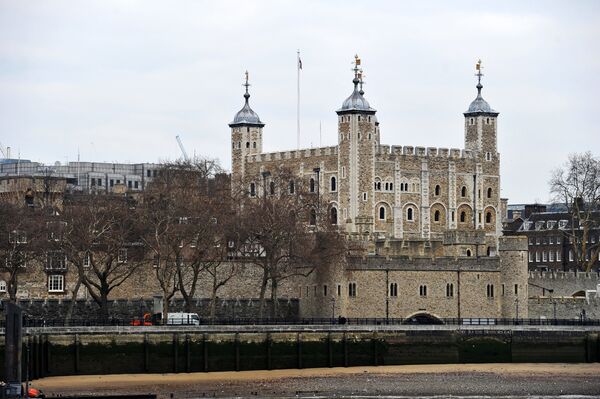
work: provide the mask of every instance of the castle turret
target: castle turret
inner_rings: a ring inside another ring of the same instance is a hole
[[[250,93],[248,89],[250,85],[248,81],[248,73],[246,70],[245,77],[245,82],[243,85],[245,88],[245,103],[243,107],[235,116],[233,120],[229,125],[231,129],[232,151],[232,182],[242,182],[244,178],[246,157],[249,155],[260,154],[262,151],[262,130],[265,124],[261,121],[259,117],[251,108],[249,104]]]
[[[374,218],[373,187],[375,164],[375,148],[378,141],[378,132],[377,121],[375,116],[376,110],[372,108],[363,95],[361,61],[359,57],[355,55],[354,80],[353,78],[354,89],[352,93],[343,103],[341,108],[336,111],[338,118],[339,148],[339,169],[340,173],[339,196],[339,202],[342,213],[342,220],[347,223],[347,230],[351,232],[372,233]]]
[[[499,113],[490,107],[487,101],[484,100],[481,93],[483,86],[481,83],[482,72],[481,59],[476,65],[478,81],[477,88],[478,92],[477,97],[473,100],[468,109],[464,114],[465,118],[465,149],[479,152],[479,157],[484,157],[488,162],[497,157],[497,117]]]

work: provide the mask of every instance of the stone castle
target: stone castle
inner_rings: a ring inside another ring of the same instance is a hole
[[[482,97],[482,73],[478,72],[477,95],[464,114],[465,149],[432,148],[382,145],[380,126],[374,110],[364,96],[360,58],[356,57],[352,93],[337,111],[338,125],[338,146],[269,153],[262,153],[264,124],[250,106],[247,79],[244,105],[230,124],[232,145],[232,183],[246,184],[250,195],[259,195],[257,188],[262,180],[281,167],[288,169],[328,202],[331,222],[347,233],[349,239],[366,242],[369,256],[350,260],[336,270],[319,271],[307,281],[299,281],[297,294],[301,299],[301,310],[308,316],[326,316],[332,313],[352,317],[407,317],[419,313],[440,317],[510,317],[527,315],[527,242],[517,237],[501,237],[502,217],[506,202],[500,198],[499,154],[497,150],[497,113]],[[519,300],[524,305],[518,313]]]
[[[283,281],[279,287],[279,298],[299,304],[300,317],[441,318],[473,318],[528,317],[527,239],[519,236],[505,237],[501,236],[501,224],[507,203],[500,196],[499,154],[497,150],[497,113],[482,97],[481,73],[478,73],[477,96],[464,114],[465,149],[454,149],[383,145],[376,112],[364,97],[360,60],[356,58],[353,80],[353,91],[336,112],[338,120],[338,146],[267,153],[262,153],[264,124],[250,106],[247,79],[244,105],[231,122],[232,184],[243,184],[249,195],[261,195],[260,188],[278,170],[285,167],[327,202],[329,218],[362,250],[351,254],[342,262],[318,268],[307,277],[292,277]],[[69,299],[77,282],[76,269],[66,264],[61,273],[61,289],[49,290],[50,272],[43,269],[30,274],[19,293],[20,299]],[[251,301],[257,298],[260,290],[261,271],[237,258],[241,271],[219,291],[219,301]],[[130,300],[149,297],[159,291],[150,260],[147,269],[135,280],[111,292],[112,299]],[[210,298],[210,278],[199,289],[198,298]],[[89,294],[81,289],[77,297],[89,301]],[[290,190],[278,186],[275,190]]]

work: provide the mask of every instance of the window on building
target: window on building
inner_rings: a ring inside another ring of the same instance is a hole
[[[121,184],[121,183],[120,179],[117,179],[116,182],[116,184]]]
[[[466,251],[466,255],[467,257],[471,257],[472,255],[472,253],[470,249],[467,249]]]
[[[570,262],[574,261],[574,255],[572,250],[569,250],[569,260]]]
[[[556,261],[559,262],[561,261],[561,254],[560,250],[557,250],[556,253]]]
[[[486,223],[488,223],[488,224],[492,222],[492,214],[491,212],[487,212],[486,214],[486,218],[485,219]]]
[[[380,206],[379,211],[379,219],[381,220],[385,220],[386,218],[385,212],[385,208],[384,206]]]
[[[466,220],[466,213],[463,211],[461,211],[460,216],[460,222],[464,223]]]
[[[147,177],[151,177],[151,170],[147,170]]]
[[[309,224],[312,226],[316,225],[316,213],[315,209],[311,209],[310,211],[309,218]]]
[[[66,257],[63,251],[52,251],[47,253],[46,262],[46,270],[53,271],[51,270],[58,271],[62,271],[66,270]]]
[[[328,293],[328,287],[327,285],[323,285],[323,296],[326,297]]]
[[[396,283],[390,283],[389,292],[389,296],[392,297],[397,297],[398,295],[398,284]]]
[[[536,251],[535,254],[536,262],[540,262],[540,251]]]
[[[452,211],[451,214],[451,219],[453,223],[455,220],[455,211]]]
[[[363,201],[367,201],[367,193],[365,192],[363,192],[362,198],[363,196]]]
[[[256,195],[256,187],[255,183],[250,183],[250,195],[251,197],[255,197]]]
[[[548,254],[549,258],[549,262],[554,262],[554,251],[549,251]]]
[[[253,142],[253,148],[256,149],[257,147],[257,143],[255,142]]]
[[[337,284],[337,295],[340,296],[341,296],[341,292],[342,288],[341,284]]]
[[[465,186],[464,185],[461,189],[461,197],[466,197],[467,193],[467,190]]]
[[[534,239],[533,237],[529,237],[529,245],[534,245]]]
[[[502,296],[505,296],[505,284],[502,284],[501,287],[502,292],[501,293]]]
[[[555,237],[551,236],[549,238],[548,236],[549,244],[554,244],[554,238]]]
[[[126,248],[122,248],[118,250],[117,262],[120,263],[127,263],[127,250]]]
[[[413,210],[410,206],[408,209],[407,207],[407,220],[409,221],[413,221],[414,216],[413,214]]]
[[[440,185],[436,185],[434,190],[435,196],[439,196],[440,195],[440,191],[441,191]]]
[[[425,285],[420,285],[419,288],[419,295],[422,297],[426,297],[427,295],[427,286]]]
[[[492,196],[492,189],[491,187],[487,189],[487,198],[491,198]]]
[[[342,176],[340,177],[345,178],[346,178],[346,171],[345,166],[342,166]]]
[[[100,188],[102,185],[102,179],[100,178],[97,179],[98,185]]]
[[[110,185],[109,183],[110,187],[112,187],[114,186],[114,180],[112,179],[110,179]]]
[[[133,183],[130,179],[128,182],[128,188],[131,189],[133,188]]]
[[[315,191],[315,182],[314,178],[310,178],[309,185],[309,191],[312,193],[316,192]]]
[[[514,286],[514,294],[517,295],[518,295],[519,290],[519,286],[520,285],[516,284]]]
[[[95,178],[91,178],[91,185],[93,188],[96,184],[96,180]]]
[[[272,180],[269,185],[269,187],[270,195],[274,195],[275,193],[275,184]]]
[[[453,297],[454,295],[454,288],[453,283],[447,283],[446,288],[446,297]]]
[[[134,188],[137,189],[139,188],[139,183],[140,182],[136,181],[134,183]]]
[[[64,290],[64,275],[60,274],[53,274],[48,276],[48,292],[63,292]]]
[[[434,220],[435,222],[439,222],[440,220],[440,212],[439,210],[435,210],[434,215]]]
[[[542,251],[542,260],[543,262],[547,262],[547,253],[546,251]]]
[[[246,148],[250,148],[250,142],[246,142]]]
[[[337,181],[335,176],[332,176],[330,180],[330,191],[335,192],[337,189]]]
[[[529,257],[529,261],[530,263],[533,262],[534,258],[534,255],[532,251],[529,251],[528,255]]]
[[[4,280],[0,280],[0,293],[5,293],[7,290],[7,282]]]
[[[331,224],[332,224],[336,225],[338,222],[338,215],[337,208],[333,207],[332,207],[330,211],[330,216]]]
[[[288,190],[290,194],[294,194],[295,192],[295,184],[293,180],[290,180],[289,183]]]
[[[351,297],[356,297],[357,295],[356,287],[356,283],[349,283],[348,288],[348,296]]]
[[[26,231],[18,230],[14,230],[9,233],[9,243],[14,244],[26,244],[27,242],[27,236],[25,232]]]
[[[83,267],[85,268],[89,268],[91,265],[91,256],[89,252],[86,252],[83,257]]]
[[[489,298],[493,298],[494,296],[494,285],[492,284],[488,284],[487,287],[487,297]]]

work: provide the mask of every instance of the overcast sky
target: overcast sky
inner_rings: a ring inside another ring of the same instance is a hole
[[[600,150],[600,1],[405,2],[389,1],[271,2],[235,1],[0,1],[0,142],[25,159],[46,162],[76,161],[79,148],[82,161],[153,162],[181,157],[175,136],[180,135],[188,153],[220,158],[221,164],[230,169],[230,133],[227,125],[243,104],[243,73],[250,70],[251,105],[265,123],[264,151],[279,151],[296,148],[296,50],[300,48],[303,67],[301,74],[301,147],[337,144],[335,111],[352,91],[351,63],[356,52],[363,59],[366,97],[377,111],[383,144],[463,148],[463,113],[476,95],[474,65],[480,57],[484,64],[483,97],[499,112],[498,137],[502,175],[502,195],[512,203],[547,201],[550,171],[564,163],[569,153],[590,150],[597,155]]]

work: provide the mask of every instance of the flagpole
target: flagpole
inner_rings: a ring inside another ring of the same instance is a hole
[[[297,51],[297,149],[300,149],[300,55],[299,48]]]

